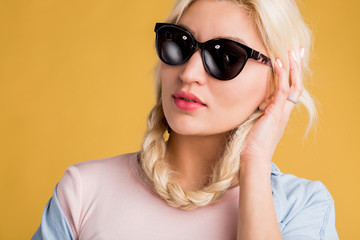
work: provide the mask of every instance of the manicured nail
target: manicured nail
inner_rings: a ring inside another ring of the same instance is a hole
[[[300,53],[301,58],[305,57],[304,56],[304,54],[305,50],[304,47],[302,47]]]
[[[297,61],[297,59],[294,51],[292,50],[291,49],[291,54],[294,60]]]
[[[276,61],[279,66],[282,67],[283,67],[281,62],[280,59],[277,59]]]

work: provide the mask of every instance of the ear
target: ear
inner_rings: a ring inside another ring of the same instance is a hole
[[[265,110],[269,104],[271,104],[274,100],[274,94],[272,93],[268,93],[263,101],[259,106],[259,108],[261,111],[265,111]]]

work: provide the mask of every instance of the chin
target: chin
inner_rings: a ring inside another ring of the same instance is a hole
[[[216,129],[215,131],[214,127],[209,126],[207,127],[203,125],[201,126],[178,124],[180,123],[176,124],[169,124],[172,132],[174,132],[177,134],[185,136],[207,136],[223,134],[228,132],[233,129],[228,130],[224,129]]]
[[[200,131],[199,127],[193,126],[187,126],[180,124],[169,124],[170,128],[171,128],[171,132],[174,132],[180,135],[204,135],[202,134],[201,133],[201,129]]]

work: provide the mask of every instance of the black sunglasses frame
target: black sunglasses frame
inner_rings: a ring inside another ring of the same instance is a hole
[[[231,39],[221,38],[217,38],[211,39],[205,42],[198,42],[195,38],[190,31],[183,27],[175,24],[167,23],[156,23],[154,31],[156,32],[156,42],[155,42],[157,53],[160,59],[165,63],[169,65],[173,65],[175,66],[180,65],[186,62],[192,56],[195,51],[199,48],[201,49],[202,62],[207,72],[213,77],[219,80],[225,81],[230,80],[234,78],[241,72],[249,58],[253,59],[260,63],[262,63],[268,66],[272,67],[271,59],[265,55],[243,44],[238,42]],[[246,54],[246,58],[245,58],[244,62],[239,70],[236,75],[230,78],[222,79],[217,77],[213,75],[205,62],[204,46],[210,42],[215,40],[223,40],[230,41],[236,44],[245,50]],[[190,51],[188,56],[181,62],[177,64],[170,64],[164,61],[161,57],[158,47],[158,31],[163,27],[171,27],[176,28],[187,33],[191,38],[194,44],[194,45]]]

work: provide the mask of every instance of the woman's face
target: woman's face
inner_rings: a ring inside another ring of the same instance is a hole
[[[266,98],[268,83],[267,79],[271,68],[250,58],[240,74],[228,81],[219,81],[206,72],[202,62],[200,50],[199,48],[188,61],[178,66],[171,66],[161,62],[160,73],[162,84],[162,100],[165,117],[172,130],[181,135],[210,135],[228,132],[246,120]],[[257,31],[255,24],[246,11],[231,1],[197,0],[183,14],[178,24],[188,29],[200,43],[218,37],[242,39],[244,44],[264,54],[268,55]],[[193,94],[202,101],[205,105],[195,109],[183,109],[184,101],[173,97],[178,91],[182,91]]]

